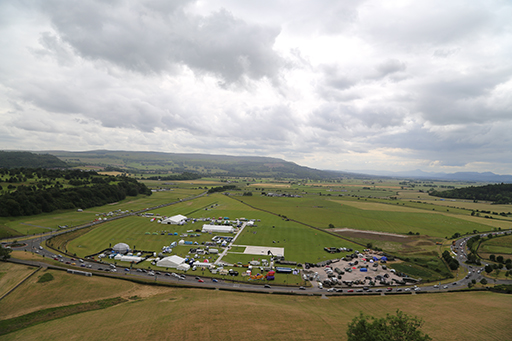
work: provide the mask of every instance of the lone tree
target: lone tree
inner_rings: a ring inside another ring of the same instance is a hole
[[[10,258],[11,257],[10,254],[12,250],[13,249],[7,248],[3,248],[1,245],[0,248],[0,260],[6,260]]]
[[[364,314],[362,312],[349,323],[347,333],[348,341],[423,341],[428,341],[433,339],[419,330],[424,322],[420,319],[416,317],[412,317],[397,309],[396,315],[387,314],[386,317],[378,319]]]

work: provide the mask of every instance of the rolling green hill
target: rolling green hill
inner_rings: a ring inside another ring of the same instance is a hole
[[[185,154],[154,152],[138,152],[97,150],[97,151],[76,152],[56,151],[48,151],[44,152],[54,155],[71,166],[85,167],[90,166],[102,167],[108,169],[114,169],[136,173],[158,173],[163,174],[168,173],[195,172],[207,176],[234,176],[314,179],[330,179],[346,177],[354,177],[354,174],[339,172],[324,171],[301,166],[294,163],[271,157],[235,156],[196,154]]]
[[[0,168],[18,168],[22,167],[31,168],[66,168],[67,164],[63,161],[53,155],[47,154],[37,154],[29,152],[19,151],[0,151]]]

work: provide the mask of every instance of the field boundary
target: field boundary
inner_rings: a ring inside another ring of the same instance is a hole
[[[28,275],[12,288],[1,296],[0,297],[0,301],[11,293],[36,273],[42,269],[42,268],[40,265],[38,268]]]
[[[365,248],[367,246],[344,237],[326,230],[319,228],[291,218],[286,217],[285,219],[289,219],[288,220],[305,226],[319,231],[325,233],[326,233],[354,244],[359,245]],[[227,196],[230,198],[239,202],[256,210],[268,213],[277,216],[282,217],[281,215],[267,210],[256,207],[236,198],[235,198],[231,196]]]

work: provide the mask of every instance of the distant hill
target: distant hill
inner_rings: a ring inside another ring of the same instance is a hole
[[[115,151],[99,150],[95,151],[78,152],[56,151],[44,151],[59,158],[71,166],[90,166],[121,170],[134,173],[171,173],[193,172],[208,176],[232,176],[255,177],[292,178],[305,179],[333,179],[347,177],[357,177],[356,174],[332,171],[325,171],[302,166],[281,159],[268,157],[214,155],[204,154],[180,154],[176,153]]]
[[[29,152],[21,151],[0,151],[0,168],[18,168],[22,167],[27,168],[64,168],[68,167],[66,163],[57,157],[53,155],[47,154],[37,154]]]
[[[460,181],[489,182],[502,183],[512,183],[512,175],[501,175],[490,172],[459,172],[453,173],[431,172],[425,172],[418,169],[417,170],[396,172],[384,171],[361,171],[361,173],[380,176],[403,178],[431,180]]]

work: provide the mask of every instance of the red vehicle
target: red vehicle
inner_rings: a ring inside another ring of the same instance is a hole
[[[354,290],[353,289],[349,289],[349,290],[346,291],[348,292],[354,292]]]
[[[203,283],[204,281],[205,280],[199,279],[198,278],[198,282]]]

